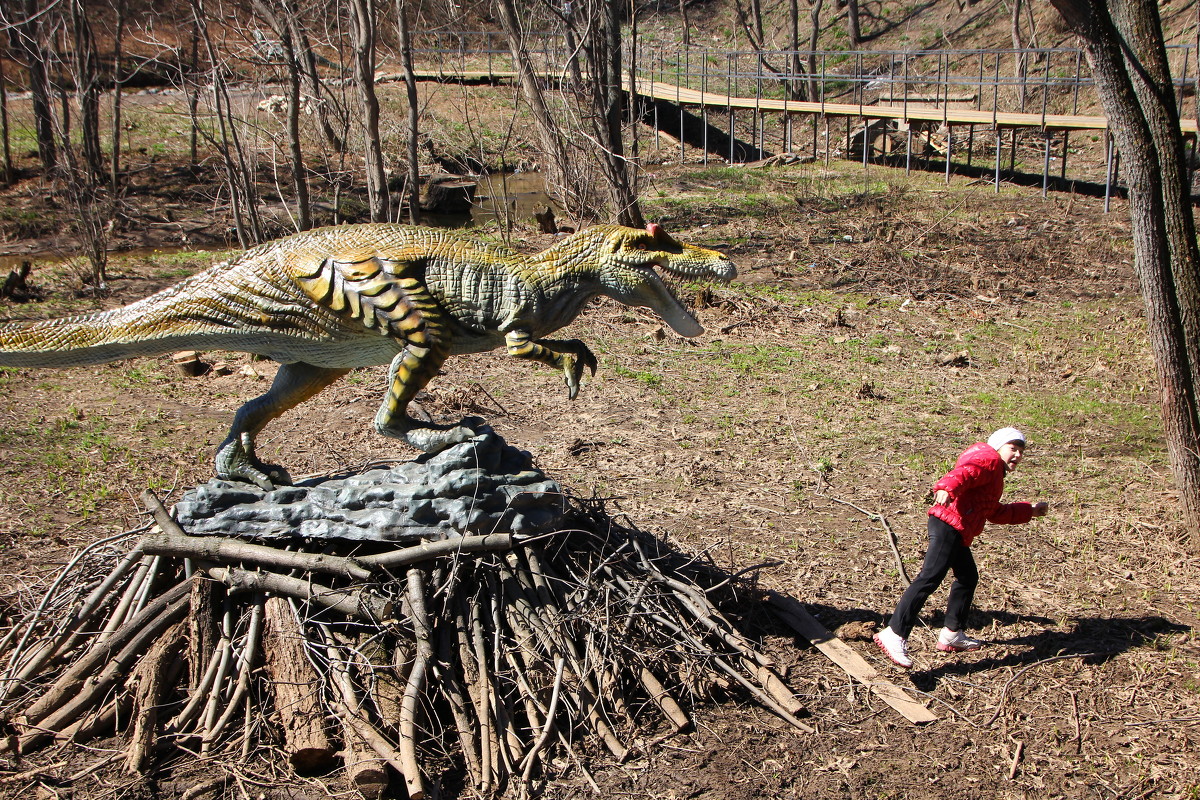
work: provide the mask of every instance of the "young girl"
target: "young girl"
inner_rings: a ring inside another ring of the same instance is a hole
[[[901,667],[911,668],[912,661],[907,652],[907,639],[925,602],[951,569],[955,578],[950,590],[943,628],[936,643],[939,651],[952,652],[978,650],[983,643],[964,634],[964,626],[978,581],[978,573],[970,548],[971,541],[982,531],[985,521],[1001,524],[1022,524],[1048,513],[1048,503],[999,503],[1006,473],[1014,471],[1022,459],[1026,443],[1024,435],[1015,428],[1007,427],[994,432],[987,441],[974,444],[960,455],[953,469],[935,484],[934,504],[928,511],[929,546],[920,573],[903,594],[888,625],[874,636],[874,641],[888,658]]]

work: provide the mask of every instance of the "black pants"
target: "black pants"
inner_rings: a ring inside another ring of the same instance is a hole
[[[954,580],[950,589],[945,618],[945,627],[955,631],[963,630],[978,581],[978,572],[970,547],[963,543],[960,532],[935,516],[928,517],[929,546],[920,572],[903,594],[889,623],[889,627],[901,637],[908,638],[922,608],[930,595],[941,583],[949,570],[953,570]]]

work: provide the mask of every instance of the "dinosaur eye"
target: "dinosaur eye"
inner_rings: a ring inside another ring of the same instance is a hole
[[[643,251],[648,250],[647,246],[644,242],[638,241],[631,243],[631,249]]]

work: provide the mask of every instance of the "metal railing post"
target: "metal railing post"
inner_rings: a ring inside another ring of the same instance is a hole
[[[1070,105],[1070,113],[1075,114],[1079,114],[1079,91],[1080,77],[1079,69],[1085,53],[1080,50],[1075,50],[1075,78],[1074,99]]]
[[[729,163],[734,163],[735,159],[735,147],[736,135],[735,130],[736,118],[733,103],[733,95],[735,87],[734,81],[735,79],[733,63],[734,54],[730,53],[727,57],[727,99],[729,119]]]
[[[708,164],[709,151],[708,140],[708,129],[709,125],[707,113],[708,109],[707,95],[708,89],[708,67],[709,61],[708,50],[704,49],[701,54],[703,58],[703,67],[701,73],[701,93],[703,102],[701,106],[702,132],[703,149],[702,162],[706,167]]]
[[[998,194],[1000,186],[1000,170],[1002,146],[1002,130],[997,126],[996,131],[995,171],[995,193]]]
[[[1113,180],[1113,140],[1110,132],[1106,132],[1106,175],[1104,201],[1104,213],[1108,213],[1110,209],[1111,192]]]
[[[1048,131],[1043,131],[1044,139],[1044,156],[1043,171],[1042,196],[1046,198],[1048,191],[1048,182],[1050,155],[1050,147],[1051,137]]]
[[[951,167],[951,157],[953,142],[953,126],[947,126],[947,139],[946,146],[945,169],[945,183],[948,185],[950,181]]]
[[[979,51],[979,71],[978,86],[976,94],[976,110],[982,110],[982,96],[984,89],[984,77],[985,55],[984,51]]]
[[[680,163],[683,164],[686,158],[684,137],[685,117],[684,109],[681,100],[681,88],[678,74],[679,68],[679,59],[677,56],[676,61],[676,68],[677,76],[675,81],[676,89],[676,101],[679,113],[679,131]],[[685,81],[689,66],[688,55],[688,51],[685,47],[683,61],[683,76]]]

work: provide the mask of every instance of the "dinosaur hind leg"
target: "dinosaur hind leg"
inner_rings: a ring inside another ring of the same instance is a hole
[[[464,425],[442,426],[421,422],[408,415],[407,408],[410,402],[438,372],[448,355],[444,348],[431,347],[426,344],[415,344],[411,342],[392,360],[389,371],[388,392],[375,418],[376,429],[382,435],[400,439],[426,452],[435,453],[476,436],[476,431]]]
[[[216,473],[220,479],[248,481],[266,490],[273,489],[275,483],[290,483],[290,479],[283,470],[263,464],[255,455],[255,438],[269,422],[300,403],[312,397],[348,372],[348,369],[326,368],[303,363],[281,364],[271,387],[267,392],[243,405],[237,412],[228,436],[219,447],[216,456]]]

